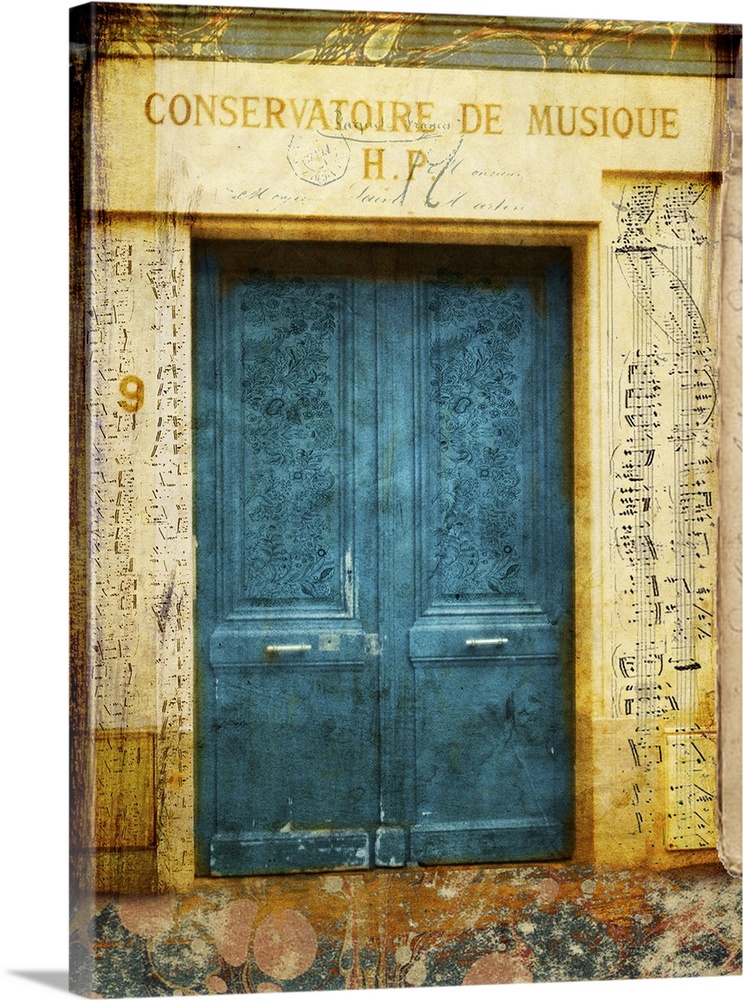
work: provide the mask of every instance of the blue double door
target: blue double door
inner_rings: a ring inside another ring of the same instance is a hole
[[[573,567],[570,306],[570,261],[567,251],[524,248],[224,241],[195,243],[194,407],[197,563],[197,844],[199,873],[220,875],[555,858],[570,855],[573,823],[572,756]]]

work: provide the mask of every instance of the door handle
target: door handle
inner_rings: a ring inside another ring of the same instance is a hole
[[[508,643],[508,639],[504,637],[498,637],[494,638],[468,638],[465,642],[466,647],[475,647],[495,645],[502,645]]]
[[[265,652],[268,654],[273,654],[297,652],[306,652],[311,651],[312,647],[310,644],[287,644],[285,645],[269,645],[265,647]]]

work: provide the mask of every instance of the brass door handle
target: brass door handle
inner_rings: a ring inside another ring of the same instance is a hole
[[[468,638],[465,642],[466,647],[475,647],[495,645],[502,645],[508,643],[508,639],[504,637],[498,637],[494,638]]]
[[[310,644],[287,644],[285,645],[269,645],[265,647],[265,651],[267,654],[271,654],[295,652],[304,652],[311,651],[312,647]]]

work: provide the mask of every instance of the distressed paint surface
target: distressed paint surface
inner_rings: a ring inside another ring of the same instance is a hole
[[[715,288],[706,281],[717,260],[716,196],[705,171],[722,167],[721,153],[695,141],[688,163],[607,139],[609,170],[632,168],[623,176],[601,172],[603,152],[559,149],[561,183],[544,179],[558,158],[525,156],[536,168],[509,218],[541,220],[544,238],[567,217],[582,219],[593,243],[576,281],[590,306],[575,372],[591,405],[576,413],[576,457],[586,474],[576,490],[585,530],[576,551],[585,606],[578,674],[581,842],[579,862],[508,870],[462,868],[193,883],[193,669],[191,601],[195,592],[190,457],[190,225],[205,204],[200,184],[180,163],[162,179],[166,205],[187,215],[99,216],[90,225],[87,314],[91,637],[87,678],[89,729],[152,738],[156,763],[131,772],[132,786],[153,791],[157,848],[97,850],[98,887],[153,894],[85,899],[73,915],[72,953],[81,989],[132,995],[530,981],[740,973],[740,887],[716,868],[656,869],[714,858],[693,815],[710,815],[710,774],[688,750],[697,733],[714,742],[714,637],[706,617],[715,546],[707,547],[716,506],[714,466],[716,404],[708,398],[714,375]],[[633,60],[643,39],[668,50],[655,69],[716,72],[708,41],[683,26],[610,26],[610,42],[590,37],[603,27],[567,22],[556,35],[507,40],[507,26],[487,24],[417,44],[416,33],[433,30],[426,22],[354,16],[299,43],[265,56],[327,65],[491,67],[502,42],[518,60],[525,45],[536,69],[583,70],[604,66],[646,72],[653,62]],[[100,38],[107,55],[240,60],[238,15],[223,11],[190,35],[144,6],[131,22],[117,5]],[[418,214],[430,222],[499,221],[501,200],[474,196],[467,203],[448,175]],[[279,160],[288,180],[268,213],[310,218],[322,203],[320,186],[302,176],[303,150],[298,139]],[[153,190],[154,167],[144,146],[129,142],[123,162],[141,190]],[[120,405],[122,379],[141,378],[145,404],[135,413]],[[495,184],[516,184],[473,143],[467,170],[496,170]],[[234,202],[235,214],[265,211],[259,199]],[[718,105],[711,86],[702,104],[718,128]],[[455,144],[441,144],[441,162],[454,166]],[[371,217],[399,212],[373,203],[363,208]],[[615,863],[626,870],[586,866],[585,857]],[[659,402],[659,428],[641,423]],[[581,82],[593,95],[602,78],[592,74]],[[393,859],[399,844],[382,845]],[[510,229],[516,243],[527,230]],[[668,177],[681,164],[687,174]],[[662,655],[664,674],[653,673]]]
[[[558,251],[378,246],[319,244],[210,244],[198,255],[195,406],[198,611],[197,685],[203,699],[199,730],[201,872],[242,875],[265,871],[355,868],[389,863],[386,846],[372,850],[374,838],[399,840],[394,863],[514,860],[566,856],[572,845],[572,641],[572,547],[568,255]],[[378,654],[365,650],[367,635],[382,636]],[[405,773],[414,786],[401,792]]]
[[[73,947],[92,974],[93,989],[106,997],[292,991],[683,976],[741,975],[740,884],[714,865],[661,874],[644,869],[621,871],[589,866],[521,866],[517,868],[455,868],[238,880],[225,885],[199,882],[190,893],[157,897],[98,897],[92,910],[78,913]]]
[[[735,56],[729,30],[721,26],[675,22],[598,21],[587,19],[452,18],[444,15],[367,12],[343,12],[260,10],[245,11],[238,8],[192,7],[187,16],[183,9],[142,5],[138,7],[111,3],[98,9],[96,51],[109,57],[184,58],[215,61],[243,59],[313,64],[395,66],[408,65],[574,71],[706,75],[729,73]],[[83,16],[73,24],[73,39],[85,36],[86,22]]]
[[[130,848],[153,848],[155,844],[154,759],[154,733],[115,732],[110,730],[97,733],[95,761],[96,786],[95,791],[95,823],[94,840],[87,846],[107,849]]]

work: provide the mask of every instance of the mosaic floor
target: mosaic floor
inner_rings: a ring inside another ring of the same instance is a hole
[[[725,975],[741,973],[741,883],[716,865],[666,871],[604,869],[561,865],[533,865],[508,868],[459,867],[290,876],[196,883],[193,891],[182,896],[101,897],[73,912],[70,990],[98,997],[192,995],[569,980]]]

